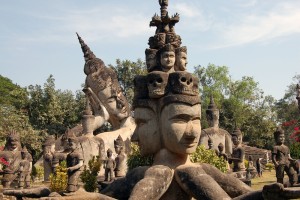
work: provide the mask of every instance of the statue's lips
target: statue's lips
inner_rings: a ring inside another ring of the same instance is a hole
[[[194,142],[182,142],[181,144],[186,147],[189,148],[193,147],[199,143],[195,141],[196,142],[192,141]]]

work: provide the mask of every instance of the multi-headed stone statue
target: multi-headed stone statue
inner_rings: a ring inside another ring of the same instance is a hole
[[[207,110],[206,111],[206,115],[207,121],[209,125],[209,128],[203,129],[201,133],[201,136],[199,142],[200,145],[205,145],[207,149],[208,147],[208,141],[210,138],[213,142],[214,149],[218,150],[217,149],[218,145],[221,143],[224,145],[226,154],[229,155],[232,153],[232,145],[231,136],[228,131],[225,130],[219,127],[219,110],[215,104],[213,97],[211,95],[210,102],[210,103]]]

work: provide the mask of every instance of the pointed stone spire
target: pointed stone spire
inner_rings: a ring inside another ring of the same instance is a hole
[[[218,110],[218,109],[215,104],[213,97],[213,95],[211,95],[210,98],[210,104],[208,106],[208,110]]]
[[[89,60],[95,59],[96,57],[92,51],[90,49],[85,43],[82,39],[77,32],[76,32],[78,39],[82,49],[82,51],[84,55],[85,61],[87,62]]]

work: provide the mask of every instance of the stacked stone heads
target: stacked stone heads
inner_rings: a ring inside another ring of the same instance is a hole
[[[160,128],[160,124],[163,120],[160,119],[162,110],[171,103],[177,103],[187,105],[192,107],[198,103],[200,107],[200,99],[198,86],[199,80],[190,73],[186,72],[186,62],[181,65],[178,64],[181,59],[180,55],[184,52],[184,58],[186,61],[186,47],[181,47],[181,37],[175,33],[174,25],[179,21],[179,16],[177,13],[170,18],[167,11],[168,1],[159,1],[161,8],[161,16],[155,14],[150,22],[150,26],[155,26],[156,30],[155,35],[149,38],[149,48],[145,49],[148,74],[144,76],[142,75],[136,76],[134,80],[134,91],[133,108],[135,112],[137,127],[131,140],[139,143],[142,156],[143,155],[149,155],[157,153],[160,149],[165,147],[164,144]],[[141,131],[145,127],[141,127],[138,119],[141,114],[143,118],[149,116],[151,127],[145,128],[147,130]]]

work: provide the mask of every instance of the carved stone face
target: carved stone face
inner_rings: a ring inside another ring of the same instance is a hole
[[[16,149],[17,149],[20,143],[18,139],[14,137],[10,137],[12,138],[9,138],[7,142],[8,142],[9,145],[8,145],[10,149],[8,149],[12,151]]]
[[[176,69],[174,70],[179,71],[184,71],[186,70],[186,66],[188,63],[187,58],[187,54],[184,52],[178,52],[176,55]]]
[[[122,152],[123,148],[123,146],[118,145],[114,145],[115,151],[118,155],[119,154]]]
[[[152,72],[154,73],[149,73],[147,77],[147,85],[149,93],[149,97],[152,98],[159,98],[163,96],[166,92],[166,88],[168,81],[168,77],[166,73],[162,72]]]
[[[163,108],[161,115],[160,122],[162,138],[163,138],[164,147],[170,151],[181,155],[193,153],[197,147],[201,132],[200,117],[201,119],[201,108],[199,103],[193,106],[190,106],[186,104],[180,103],[171,103]]]
[[[279,145],[283,144],[285,140],[285,135],[284,134],[280,134],[274,139],[276,140],[276,144]]]
[[[241,137],[239,137],[235,135],[232,136],[232,141],[235,146],[239,145],[241,142]]]
[[[134,116],[136,124],[136,126],[135,130],[131,139],[134,142],[138,142],[140,149],[141,155],[150,155],[155,153],[160,150],[161,146],[160,135],[158,129],[157,117],[155,113],[152,109],[144,107],[139,107],[134,110]]]
[[[208,110],[210,111],[206,111],[206,115],[207,121],[209,125],[209,127],[218,127],[219,125],[219,110]]]
[[[157,65],[156,59],[156,55],[154,54],[150,54],[146,55],[146,60],[147,70],[149,71],[153,70],[151,69]]]
[[[74,140],[69,138],[68,141],[68,146],[70,150],[75,150],[77,148],[77,144]]]
[[[117,92],[113,92],[111,88],[111,85],[108,86],[98,93],[100,98],[99,98],[110,115],[112,115],[118,119],[121,120],[129,116],[129,109],[127,101],[121,91]]]
[[[161,66],[163,71],[166,72],[170,71],[174,66],[175,62],[175,52],[171,51],[164,51],[166,52],[162,52],[160,59]]]

